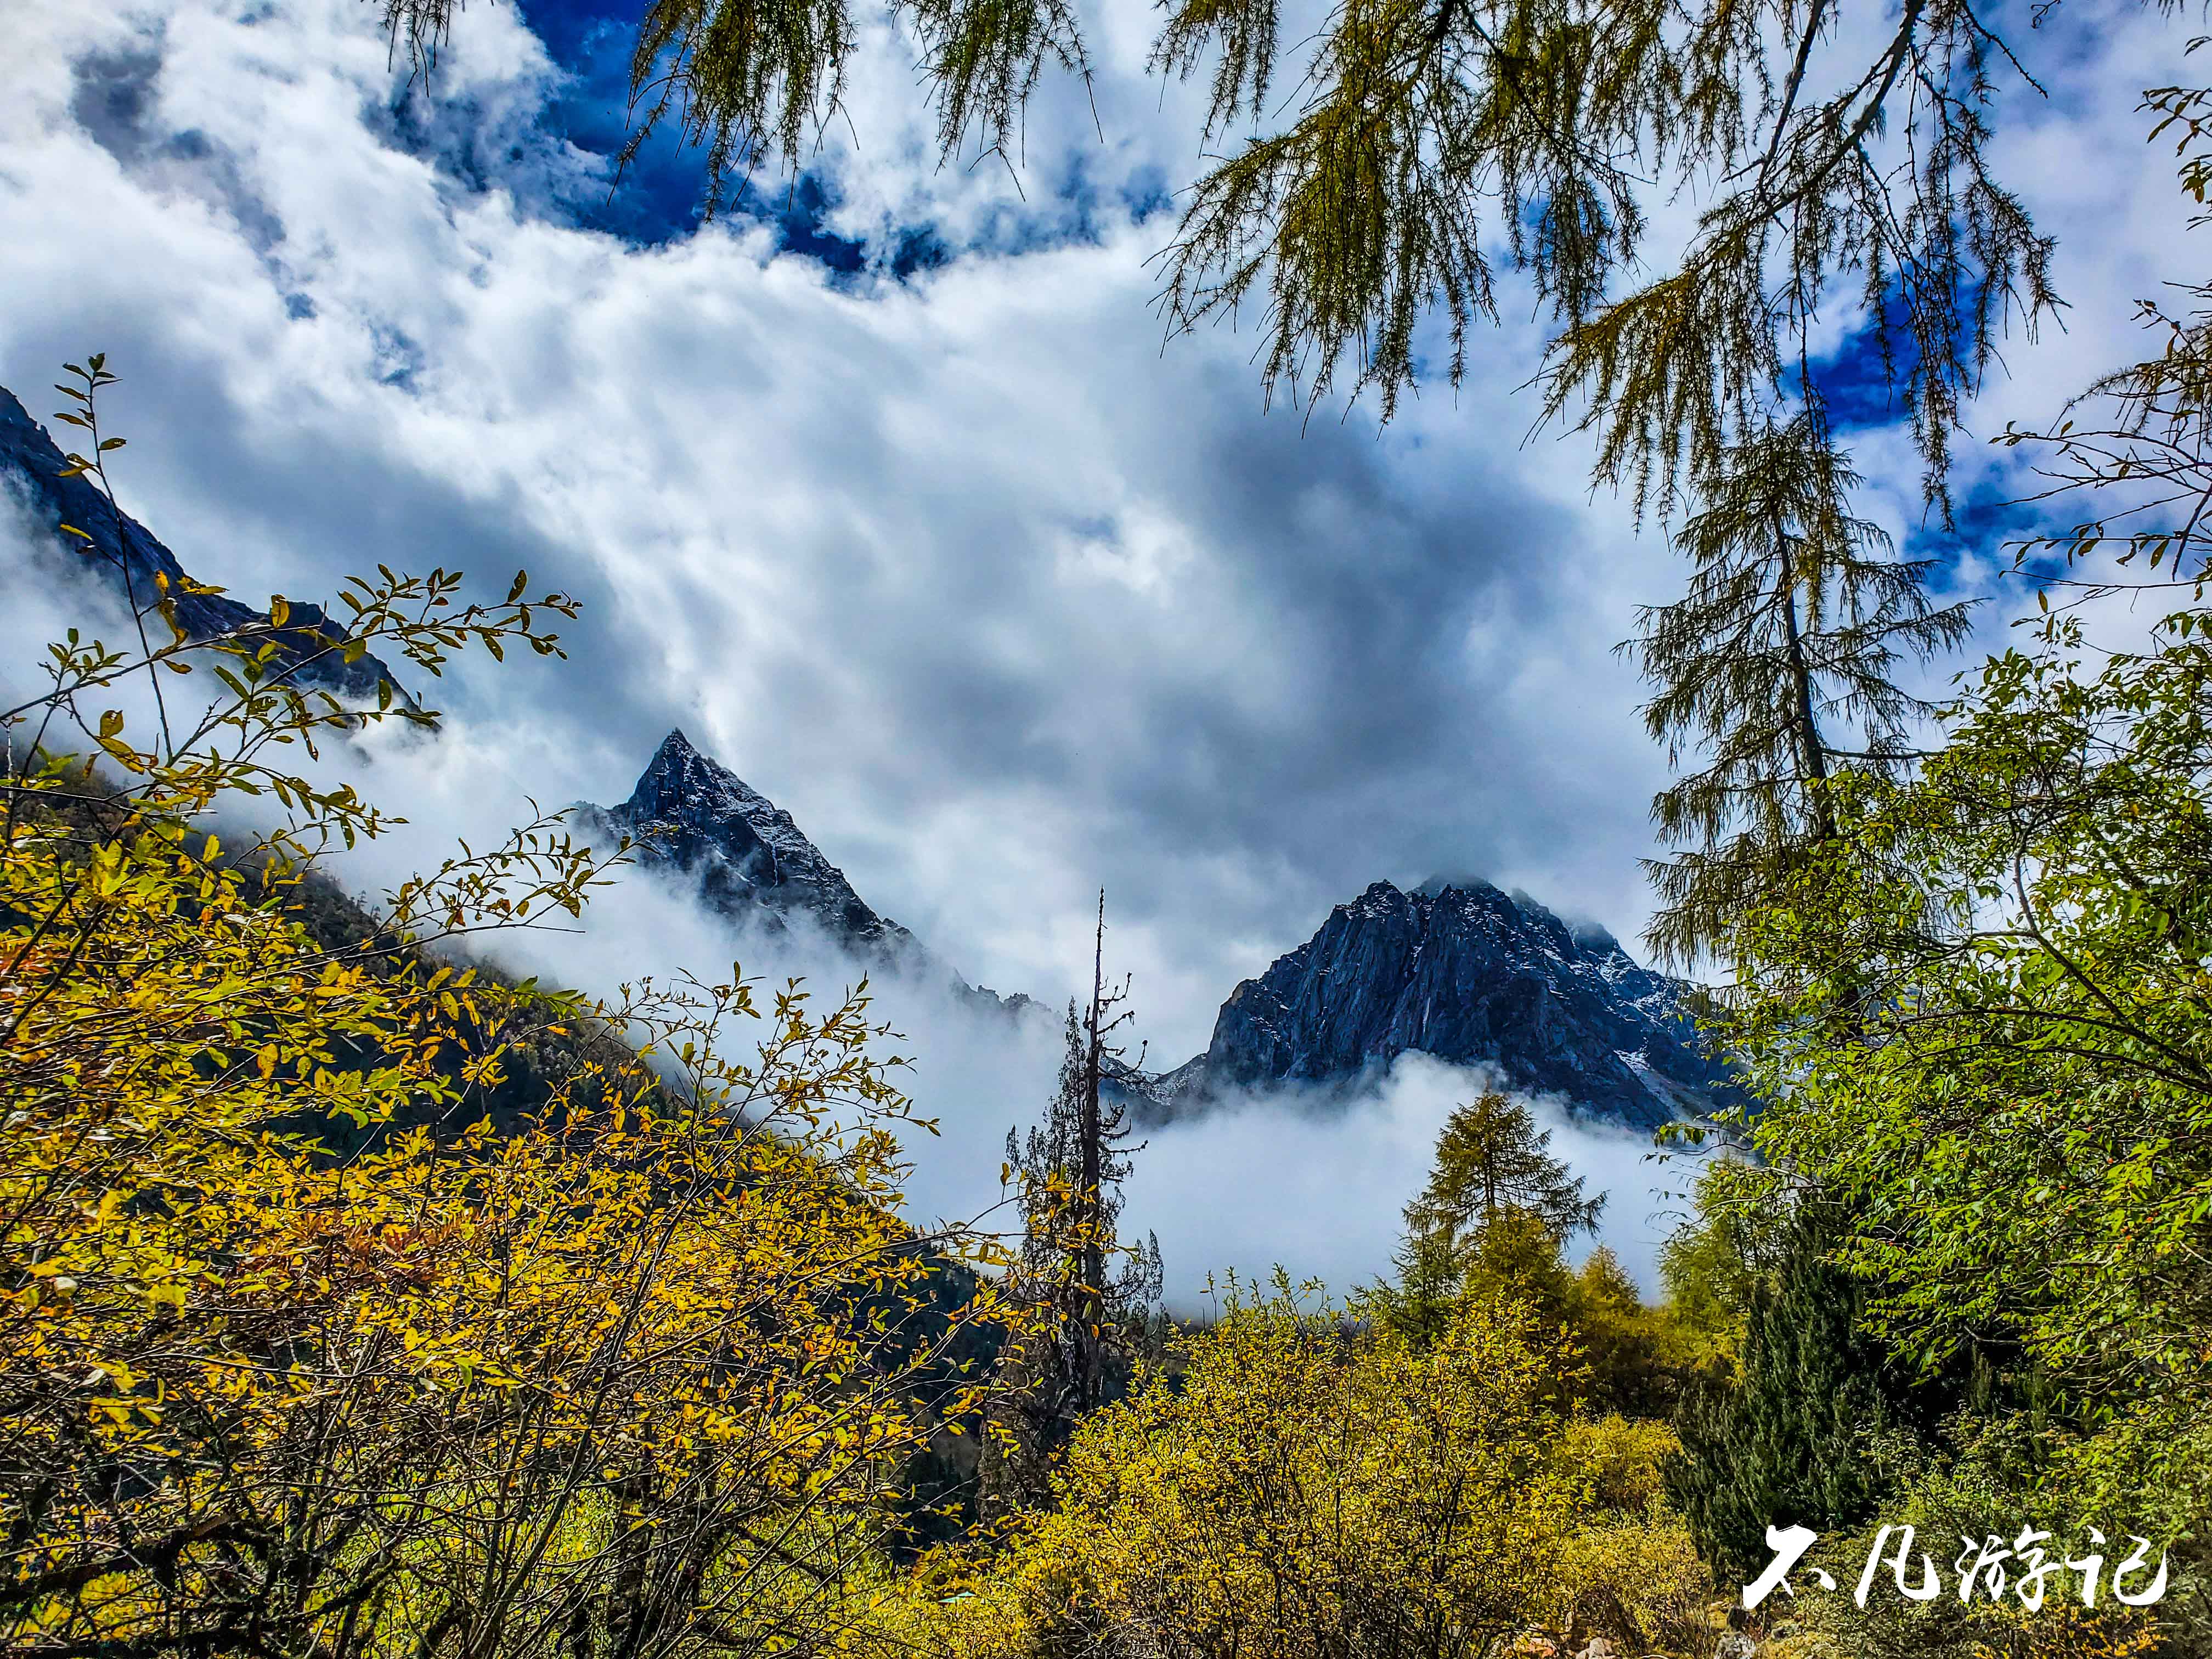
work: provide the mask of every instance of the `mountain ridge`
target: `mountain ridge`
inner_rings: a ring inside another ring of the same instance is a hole
[[[1682,1006],[1686,986],[1637,963],[1607,931],[1591,925],[1571,926],[1534,899],[1462,878],[1406,890],[1382,880],[1332,911],[1313,936],[1235,988],[1219,1007],[1207,1049],[1164,1073],[1113,1063],[1110,1085],[1141,1121],[1157,1125],[1201,1114],[1237,1092],[1310,1085],[1338,1095],[1372,1079],[1407,1051],[1492,1068],[1508,1086],[1563,1096],[1585,1112],[1644,1127],[1711,1111],[1730,1089],[1728,1068],[1707,1054]],[[906,928],[874,911],[784,810],[696,747],[679,728],[670,732],[621,805],[577,809],[609,829],[639,837],[641,863],[692,878],[703,902],[721,914],[778,931],[808,923],[863,962],[944,980],[969,996],[1016,1011],[1040,1005],[968,985]]]
[[[1582,1109],[1647,1128],[1712,1110],[1731,1090],[1729,1069],[1708,1053],[1682,1005],[1686,986],[1637,963],[1605,929],[1570,927],[1540,903],[1481,882],[1429,884],[1411,891],[1376,880],[1355,899],[1334,908],[1315,935],[1234,989],[1220,1007],[1207,1049],[1168,1072],[1123,1075],[1120,1086],[1139,1117],[1158,1123],[1195,1115],[1234,1091],[1310,1085],[1338,1092],[1375,1078],[1402,1054],[1419,1051],[1453,1063],[1488,1065],[1508,1086],[1562,1096]]]
[[[200,592],[174,553],[139,520],[118,508],[83,476],[64,477],[70,465],[51,434],[9,390],[0,386],[0,488],[15,497],[36,526],[95,570],[125,603],[148,603],[165,581],[179,625],[192,641],[209,640],[241,628],[268,624],[270,614],[220,592]],[[329,647],[351,637],[345,627],[317,604],[292,600],[287,626],[276,634],[278,667],[314,659],[291,671],[297,681],[366,702],[376,697],[380,684],[391,684],[396,701],[410,709],[418,706],[386,665],[371,653],[349,663]],[[85,531],[89,544],[63,535],[64,524]]]
[[[1018,992],[1006,996],[968,982],[905,927],[875,911],[797,824],[793,816],[696,746],[678,726],[665,737],[625,801],[610,808],[580,802],[571,809],[585,830],[599,827],[634,837],[634,854],[641,866],[690,878],[702,902],[723,916],[776,933],[790,933],[794,922],[812,927],[863,963],[926,979],[942,979],[966,999],[1015,1014],[1036,1005]]]
[[[1164,1073],[1115,1065],[1112,1083],[1141,1121],[1160,1123],[1206,1111],[1238,1091],[1304,1085],[1338,1094],[1373,1078],[1407,1051],[1492,1067],[1509,1086],[1562,1095],[1583,1110],[1645,1127],[1707,1111],[1730,1095],[1729,1070],[1705,1051],[1683,1008],[1684,985],[1638,964],[1603,928],[1570,926],[1534,899],[1462,877],[1404,890],[1382,880],[1332,911],[1313,936],[1235,988],[1218,1009],[1206,1049]],[[774,930],[810,926],[862,963],[943,983],[976,1005],[1019,1016],[1042,1008],[1030,998],[970,985],[904,927],[873,910],[787,812],[672,728],[618,806],[576,805],[580,824],[635,836],[641,866],[694,878],[702,901],[721,914]],[[137,520],[118,513],[82,477],[67,478],[64,452],[11,393],[0,387],[0,481],[50,535],[65,522],[94,532],[95,568],[118,590],[153,592],[156,575],[167,578],[179,623],[196,639],[268,622],[268,615],[220,593],[193,593],[178,557]],[[353,696],[374,696],[380,681],[407,695],[374,656],[349,665],[331,654],[297,677]],[[343,640],[346,630],[314,606],[294,602],[279,662],[318,648],[308,629]]]

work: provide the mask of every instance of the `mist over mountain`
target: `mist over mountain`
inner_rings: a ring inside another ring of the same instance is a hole
[[[1602,928],[1571,927],[1536,900],[1459,877],[1407,892],[1382,880],[1332,913],[1313,938],[1235,989],[1220,1008],[1206,1051],[1164,1073],[1115,1066],[1114,1081],[1140,1121],[1157,1124],[1203,1114],[1230,1096],[1304,1084],[1353,1087],[1377,1081],[1400,1054],[1419,1052],[1452,1064],[1486,1066],[1508,1086],[1559,1096],[1589,1115],[1643,1128],[1710,1111],[1728,1084],[1727,1069],[1706,1054],[1682,1008],[1680,984],[1641,966]],[[805,924],[866,964],[953,983],[968,994],[1018,1010],[1036,1004],[969,986],[908,929],[873,910],[791,817],[677,731],[669,733],[621,805],[579,808],[581,821],[638,837],[641,864],[694,878],[701,902],[724,916],[775,933]]]
[[[1235,988],[1219,1008],[1206,1051],[1164,1073],[1115,1065],[1113,1083],[1139,1121],[1155,1125],[1204,1115],[1233,1097],[1310,1085],[1340,1093],[1377,1081],[1406,1053],[1488,1068],[1507,1085],[1559,1097],[1589,1115],[1642,1128],[1710,1111],[1729,1084],[1727,1068],[1706,1054],[1682,1009],[1680,984],[1639,965],[1601,928],[1570,926],[1537,900],[1456,874],[1407,892],[1384,880],[1333,910],[1313,937]],[[1014,1016],[1042,1012],[1030,997],[972,985],[905,927],[874,910],[786,811],[675,729],[669,732],[623,803],[574,807],[577,826],[590,836],[629,835],[641,867],[690,880],[708,910],[769,936],[803,928],[848,955],[866,971],[902,975]],[[178,557],[142,523],[117,514],[83,477],[70,477],[62,448],[15,397],[0,388],[0,481],[39,527],[68,546],[60,525],[87,529],[100,557],[78,554],[124,597],[147,598],[165,577],[182,627],[199,639],[267,620],[267,614],[222,594],[193,592]],[[372,655],[350,665],[326,655],[301,678],[345,696],[370,696],[390,672]],[[307,629],[343,639],[343,628],[313,605],[293,604],[290,656],[312,649]]]
[[[193,640],[212,639],[232,630],[269,623],[269,613],[220,593],[201,592],[171,550],[135,518],[118,511],[87,477],[72,471],[64,450],[11,392],[0,386],[0,492],[14,498],[33,526],[106,582],[122,602],[144,607],[165,592],[173,599],[178,625]],[[298,681],[349,699],[372,699],[381,682],[391,682],[399,702],[414,706],[397,677],[373,653],[349,663],[329,646],[350,637],[345,627],[316,604],[293,601],[287,627],[279,636],[278,666],[313,658],[295,671]],[[152,624],[156,644],[164,643],[157,619]],[[90,541],[69,534],[64,526],[82,531]]]
[[[640,866],[693,878],[702,902],[720,915],[774,937],[805,925],[866,966],[897,971],[926,981],[947,981],[966,996],[1017,1012],[1034,1006],[1026,995],[1004,996],[967,982],[903,927],[874,911],[799,827],[793,817],[717,761],[700,752],[679,728],[665,737],[625,801],[608,809],[585,803],[573,809],[580,829],[630,836]]]
[[[1682,1006],[1682,985],[1638,964],[1607,932],[1572,927],[1527,895],[1509,895],[1486,882],[1450,880],[1406,892],[1388,881],[1376,881],[1353,902],[1335,907],[1314,937],[1236,988],[1221,1008],[1206,1051],[1168,1073],[1127,1080],[1141,1113],[1158,1121],[1196,1112],[1224,1091],[1364,1079],[1382,1072],[1401,1054],[1417,1051],[1451,1063],[1488,1065],[1511,1087],[1559,1095],[1590,1114],[1644,1127],[1710,1111],[1729,1083],[1727,1068],[1707,1054]]]

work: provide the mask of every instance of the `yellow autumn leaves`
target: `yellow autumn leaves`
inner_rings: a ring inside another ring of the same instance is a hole
[[[905,1643],[964,1659],[1085,1652],[1186,1658],[1249,1653],[1278,1657],[1388,1651],[1473,1659],[1528,1631],[1611,1631],[1644,1651],[1711,1642],[1705,1607],[1711,1588],[1679,1525],[1656,1506],[1654,1460],[1672,1441],[1659,1426],[1579,1420],[1558,1410],[1555,1387],[1566,1357],[1521,1304],[1475,1298],[1460,1305],[1433,1343],[1416,1344],[1381,1323],[1302,1297],[1280,1280],[1268,1294],[1231,1284],[1220,1323],[1188,1341],[1176,1374],[1161,1373],[1079,1426],[1054,1480],[1056,1508],[1031,1518],[990,1555],[939,1565],[945,1577],[898,1632]]]
[[[900,1097],[875,1058],[864,996],[819,1009],[795,987],[759,1006],[744,979],[638,985],[606,1007],[472,972],[455,953],[471,934],[580,906],[605,863],[547,819],[486,853],[466,848],[365,913],[314,873],[320,855],[388,823],[351,791],[275,764],[393,710],[349,708],[304,685],[319,648],[275,618],[194,643],[156,594],[140,612],[142,652],[70,641],[53,649],[49,693],[11,711],[0,834],[0,1633],[16,1654],[641,1655],[696,1641],[802,1653],[838,1640],[842,1576],[878,1540],[901,1465],[938,1415],[964,1410],[970,1388],[950,1352],[994,1310],[988,1284],[950,1300],[920,1291],[959,1240],[920,1238],[895,1218]],[[350,652],[437,669],[454,649],[506,641],[553,650],[516,590],[505,607],[459,606],[457,578],[389,575],[356,588]],[[210,666],[225,695],[198,714],[173,693],[139,738],[122,708],[156,669]],[[220,805],[258,826],[228,852],[201,815]]]

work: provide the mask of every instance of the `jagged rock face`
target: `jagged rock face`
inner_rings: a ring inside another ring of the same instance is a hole
[[[1019,993],[1007,997],[965,982],[904,927],[874,911],[783,810],[692,744],[680,730],[672,730],[642,773],[628,800],[609,810],[586,805],[577,809],[587,828],[592,818],[640,839],[635,855],[643,866],[684,872],[697,879],[703,900],[725,915],[775,933],[788,932],[794,920],[809,923],[826,939],[869,964],[892,968],[913,977],[941,980],[957,994],[994,1010],[1018,1014],[1036,1005]]]
[[[708,902],[725,914],[781,930],[793,917],[810,920],[831,940],[865,956],[907,955],[921,948],[909,931],[875,913],[797,826],[793,817],[715,761],[697,750],[679,729],[670,732],[639,779],[629,799],[599,816],[641,841],[636,853],[641,863],[695,873]]]
[[[1411,1049],[1457,1063],[1489,1062],[1515,1087],[1557,1093],[1592,1113],[1649,1127],[1711,1107],[1729,1073],[1704,1053],[1680,1005],[1680,987],[1634,963],[1612,938],[1593,929],[1578,935],[1541,906],[1480,883],[1407,892],[1378,881],[1352,902],[1336,908],[1313,939],[1238,987],[1221,1008],[1206,1053],[1154,1081],[1158,1111],[1181,1116],[1224,1089],[1345,1079],[1369,1073]]]
[[[224,595],[187,592],[185,573],[173,552],[133,517],[118,515],[98,489],[83,477],[61,477],[69,465],[61,448],[12,393],[0,387],[0,485],[21,501],[33,520],[112,585],[125,604],[150,605],[160,590],[155,576],[165,577],[175,601],[177,620],[191,639],[206,640],[241,627],[267,623],[268,614]],[[312,656],[316,659],[295,672],[299,683],[324,688],[350,700],[374,700],[380,682],[392,682],[397,700],[412,708],[412,701],[377,657],[366,654],[349,665],[325,642],[349,639],[346,629],[316,605],[293,601],[287,627],[278,636],[280,668]],[[81,539],[60,532],[66,523],[91,535],[97,552],[85,552]]]
[[[1456,1062],[1488,1061],[1515,1087],[1559,1093],[1591,1113],[1648,1127],[1711,1109],[1729,1074],[1705,1056],[1680,1006],[1680,986],[1638,965],[1610,937],[1594,930],[1576,933],[1543,907],[1480,883],[1407,892],[1378,881],[1352,904],[1337,907],[1315,938],[1237,989],[1220,1010],[1207,1052],[1164,1074],[1110,1066],[1107,1090],[1146,1122],[1194,1115],[1228,1090],[1291,1083],[1343,1084],[1369,1076],[1408,1049]],[[784,811],[673,730],[621,806],[579,810],[641,840],[641,862],[694,876],[706,901],[726,915],[777,932],[802,919],[862,960],[943,980],[962,994],[1015,1013],[1036,1005],[969,987],[900,926],[874,912]]]

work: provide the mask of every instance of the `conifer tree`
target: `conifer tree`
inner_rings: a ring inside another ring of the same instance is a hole
[[[1693,1384],[1675,1419],[1681,1449],[1663,1465],[1670,1498],[1683,1514],[1704,1557],[1720,1571],[1747,1577],[1766,1562],[1765,1528],[1803,1524],[1822,1532],[1851,1526],[1870,1514],[1881,1490],[1867,1456],[1870,1437],[1900,1425],[1895,1402],[1905,1391],[1881,1344],[1860,1331],[1864,1289],[1826,1259],[1829,1237],[1802,1224],[1776,1277],[1754,1289],[1738,1371],[1733,1376],[1704,1376]]]
[[[1042,1123],[1007,1133],[1006,1175],[1017,1187],[1023,1233],[1006,1288],[1011,1300],[1030,1311],[1030,1328],[1009,1345],[1001,1358],[997,1394],[982,1452],[981,1480],[987,1512],[1036,1503],[1047,1497],[1049,1462],[1079,1420],[1125,1388],[1163,1285],[1163,1264],[1156,1236],[1124,1245],[1118,1237],[1122,1184],[1131,1171],[1130,1128],[1121,1104],[1107,1103],[1103,1086],[1108,1063],[1121,1057],[1110,1034],[1127,1019],[1127,985],[1109,988],[1103,975],[1103,896],[1102,893],[1091,994],[1086,1007],[1068,1004],[1058,1084]]]
[[[1373,1294],[1382,1323],[1420,1348],[1426,1348],[1447,1328],[1462,1293],[1466,1269],[1456,1242],[1443,1228],[1410,1224],[1393,1259],[1395,1281],[1376,1285]]]
[[[1886,532],[1850,511],[1849,495],[1861,482],[1819,419],[1802,414],[1727,451],[1676,539],[1695,564],[1687,595],[1670,605],[1644,608],[1631,652],[1657,692],[1643,709],[1647,726],[1677,765],[1689,745],[1706,746],[1706,763],[1654,797],[1652,816],[1667,838],[1690,847],[1674,859],[1647,861],[1662,902],[1646,939],[1663,957],[1681,966],[1723,945],[1729,927],[1809,846],[1834,834],[1826,787],[1838,763],[1892,776],[1910,759],[1910,722],[1930,709],[1896,684],[1900,665],[1956,644],[1969,633],[1968,604],[1934,605],[1924,586],[1931,562],[1894,558]]]
[[[1422,1193],[1406,1210],[1406,1219],[1413,1228],[1442,1228],[1449,1237],[1471,1243],[1506,1209],[1528,1212],[1559,1240],[1595,1226],[1606,1201],[1604,1194],[1585,1197],[1583,1181],[1548,1152],[1551,1131],[1539,1131],[1527,1106],[1497,1091],[1486,1091],[1475,1100],[1454,1109],[1439,1136],[1431,1176]]]
[[[1546,1316],[1556,1316],[1567,1303],[1569,1276],[1559,1260],[1561,1245],[1572,1233],[1595,1227],[1606,1196],[1585,1197],[1583,1181],[1547,1152],[1551,1132],[1537,1130],[1527,1107],[1495,1091],[1487,1091],[1455,1109],[1440,1133],[1429,1182],[1404,1211],[1407,1231],[1394,1261],[1397,1281],[1376,1287],[1374,1304],[1385,1325],[1419,1344],[1434,1339],[1469,1291],[1510,1293],[1534,1304]]]

